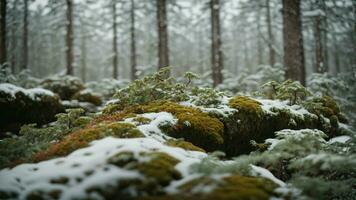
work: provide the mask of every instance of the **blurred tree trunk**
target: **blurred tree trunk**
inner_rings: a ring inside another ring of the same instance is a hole
[[[114,79],[118,79],[118,56],[117,39],[117,18],[116,3],[117,2],[113,1],[112,6],[113,24],[113,39],[112,43],[113,47],[113,77]]]
[[[113,0],[112,4],[112,8],[113,26],[113,38],[112,42],[113,52],[113,63],[112,61],[113,72],[112,76],[114,79],[118,79],[119,77],[119,70],[118,63],[119,55],[117,45],[117,19],[116,4],[115,0]]]
[[[316,61],[315,65],[315,72],[319,73],[323,73],[325,72],[324,63],[325,63],[324,58],[324,53],[322,39],[322,33],[321,20],[322,22],[321,15],[320,17],[319,15],[315,17],[314,26],[314,32],[315,50],[315,57]]]
[[[341,72],[340,66],[340,62],[339,47],[335,34],[333,34],[332,39],[333,39],[334,53],[335,68],[336,74],[337,74]]]
[[[266,21],[267,25],[268,35],[269,40],[268,40],[269,58],[269,62],[270,66],[274,66],[275,62],[275,52],[273,47],[274,43],[274,39],[272,29],[271,15],[270,10],[270,0],[266,0]]]
[[[159,58],[158,67],[159,69],[165,67],[169,66],[169,56],[168,41],[167,22],[166,4],[166,0],[156,0],[157,6],[157,15],[158,35],[158,60]]]
[[[220,9],[219,0],[212,0],[210,1],[211,13],[211,27],[212,47],[212,56],[211,54],[212,60],[212,71],[213,87],[215,87],[223,81],[222,71],[223,67],[223,62],[221,46],[220,23]]]
[[[24,7],[23,24],[23,59],[22,70],[24,70],[28,68],[28,0],[24,0]]]
[[[67,8],[67,23],[66,42],[66,56],[67,66],[67,70],[66,74],[69,75],[74,75],[73,60],[74,62],[73,47],[73,1],[71,0],[66,0]]]
[[[286,68],[286,78],[298,81],[303,85],[306,85],[305,74],[304,51],[303,46],[303,42],[302,27],[300,6],[301,0],[282,0],[283,6],[282,10],[283,16],[283,32],[284,54],[284,64]]]
[[[6,0],[0,0],[0,18],[1,16],[0,23],[0,65],[2,65],[6,63],[7,61],[6,42],[6,2],[7,4]]]
[[[87,36],[84,30],[83,26],[82,25],[81,32],[82,30],[81,37],[81,77],[83,82],[86,82],[87,66],[86,61],[87,55],[87,51],[86,42]]]
[[[15,18],[11,27],[11,59],[10,63],[11,69],[11,71],[14,75],[16,72],[16,61],[17,40],[17,36],[16,29],[17,31],[18,22]],[[11,13],[15,16],[17,16],[17,8],[18,0],[14,0],[16,1],[13,1],[12,9],[13,7],[13,13]]]
[[[135,4],[134,0],[131,0],[131,8],[130,12],[131,18],[131,27],[130,32],[131,30],[131,80],[133,80],[137,79],[137,71],[136,50],[136,46],[135,29]]]

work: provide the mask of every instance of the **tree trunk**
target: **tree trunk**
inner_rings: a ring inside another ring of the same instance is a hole
[[[270,12],[270,0],[266,0],[266,10],[267,8],[266,15],[266,20],[268,32],[268,36],[269,40],[268,40],[269,58],[269,62],[270,66],[274,66],[275,62],[275,52],[273,47],[274,43],[274,39],[272,31],[271,13]]]
[[[86,58],[87,52],[86,45],[86,41],[87,37],[85,32],[82,26],[81,32],[82,30],[81,41],[81,77],[83,82],[86,82],[86,74],[87,69]]]
[[[116,6],[116,2],[114,1],[112,5],[113,24],[113,58],[113,77],[114,79],[118,79],[119,74],[118,73],[118,56],[117,39],[117,15]]]
[[[284,64],[286,68],[286,78],[292,80],[299,81],[302,85],[306,85],[305,74],[305,70],[304,55],[303,42],[302,27],[300,7],[301,0],[283,0],[283,10],[282,8],[283,16],[283,31],[284,53]]]
[[[137,79],[137,71],[136,50],[136,46],[135,29],[135,4],[134,0],[131,0],[131,13],[130,11],[131,19],[131,55],[131,80],[133,80]]]
[[[314,32],[315,50],[315,57],[316,61],[315,65],[315,72],[319,73],[323,73],[325,72],[324,63],[325,63],[324,58],[324,52],[323,48],[322,37],[321,16],[316,16],[314,24],[315,26]]]
[[[263,63],[263,51],[261,41],[261,22],[260,20],[261,16],[260,14],[261,10],[262,9],[258,8],[257,19],[257,29],[258,37],[256,38],[257,40],[257,51],[258,65],[262,65]]]
[[[339,48],[340,50],[336,37],[334,33],[332,39],[333,39],[334,53],[335,69],[336,75],[340,73],[341,72],[340,65],[340,61]]]
[[[159,58],[158,67],[159,69],[165,67],[169,66],[169,56],[168,41],[167,22],[166,4],[166,0],[158,0],[156,1],[157,5],[157,14],[158,34],[158,60]]]
[[[222,83],[223,75],[222,77],[223,62],[221,46],[220,29],[220,9],[219,0],[212,0],[210,1],[211,13],[211,27],[212,47],[212,57],[211,55],[212,61],[212,71],[213,87],[216,87],[218,84]]]
[[[24,8],[23,25],[23,59],[22,70],[24,70],[28,68],[28,0],[24,0]]]
[[[6,0],[0,0],[0,18],[1,16],[0,23],[0,67],[7,62],[7,58],[6,41],[6,2],[7,4]]]
[[[74,75],[73,60],[74,62],[73,47],[73,1],[71,0],[66,0],[67,8],[67,24],[66,43],[66,56],[67,66],[67,70],[66,74],[69,75]]]
[[[14,75],[16,72],[16,67],[17,59],[16,61],[17,40],[17,36],[16,29],[17,31],[18,21],[15,19],[14,18],[13,24],[11,28],[11,59],[10,63],[11,69],[11,71]],[[17,16],[17,8],[18,0],[14,0],[16,1],[13,1],[13,10],[12,14],[15,16]]]

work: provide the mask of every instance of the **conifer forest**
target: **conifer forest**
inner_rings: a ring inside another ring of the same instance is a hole
[[[356,200],[356,0],[0,0],[0,200]]]

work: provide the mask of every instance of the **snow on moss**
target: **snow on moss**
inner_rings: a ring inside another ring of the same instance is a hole
[[[206,154],[198,151],[187,151],[180,148],[170,147],[150,138],[119,139],[117,138],[108,137],[103,139],[92,142],[91,146],[77,150],[67,156],[34,164],[23,164],[11,169],[5,169],[0,172],[0,192],[16,194],[18,199],[24,199],[36,191],[47,192],[57,191],[60,195],[60,199],[88,198],[93,194],[88,193],[88,188],[99,187],[112,186],[126,180],[139,179],[143,178],[141,174],[134,170],[126,170],[110,164],[107,161],[110,157],[121,152],[131,152],[139,159],[143,152],[161,152],[167,154],[180,161],[175,167],[183,176],[188,176],[189,172],[189,166],[194,163],[199,162],[202,158],[206,157]]]
[[[16,86],[12,84],[6,83],[1,83],[0,86],[0,92],[3,93],[7,94],[13,99],[15,99],[17,93],[21,92],[32,99],[32,100],[36,100],[42,96],[54,96],[54,93],[48,90],[41,88],[37,88],[25,89],[21,87]]]

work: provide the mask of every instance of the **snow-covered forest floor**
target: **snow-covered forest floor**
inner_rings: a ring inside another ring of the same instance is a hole
[[[332,77],[321,74],[312,75],[307,88],[293,81],[275,82],[278,72],[265,65],[257,74],[228,79],[216,89],[205,87],[195,74],[187,73],[181,78],[167,77],[167,68],[131,83],[108,80],[83,84],[80,80],[74,77],[57,75],[42,79],[33,78],[25,72],[15,76],[3,71],[1,75],[0,94],[0,138],[0,199],[354,199],[356,195],[356,160],[355,109],[356,81],[348,76]]]

